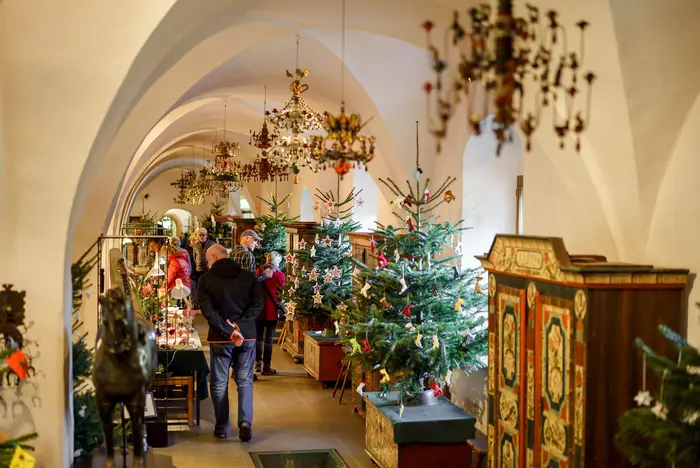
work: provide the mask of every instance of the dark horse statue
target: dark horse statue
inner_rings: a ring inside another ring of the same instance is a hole
[[[154,327],[140,315],[134,313],[131,296],[120,287],[110,289],[101,300],[102,321],[98,334],[93,374],[97,405],[102,422],[107,452],[107,468],[114,467],[114,450],[113,425],[115,404],[123,403],[128,410],[131,420],[135,467],[143,466],[144,446],[144,416],[146,392],[154,379],[157,363],[157,348]]]

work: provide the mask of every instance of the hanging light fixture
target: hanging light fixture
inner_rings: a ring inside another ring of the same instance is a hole
[[[269,159],[259,156],[251,163],[245,165],[242,171],[245,181],[265,182],[284,181],[288,180],[289,174],[289,168],[285,167],[276,166],[271,163]]]
[[[323,129],[327,132],[326,136],[316,136],[312,137],[313,158],[319,167],[325,169],[331,166],[341,178],[355,167],[365,167],[373,159],[375,150],[375,138],[371,136],[365,136],[360,133],[367,122],[363,124],[360,114],[346,114],[344,98],[345,52],[345,0],[342,0],[341,73],[341,110],[339,115],[335,116],[327,112],[324,115]]]
[[[259,133],[250,129],[250,140],[249,144],[261,150],[261,156],[266,157],[268,151],[272,148],[273,142],[278,136],[278,133],[273,129],[271,133],[269,129],[268,130],[267,119],[268,114],[266,106],[266,85],[264,88],[264,118],[262,127]]]
[[[242,187],[242,183],[240,171],[240,163],[235,159],[240,150],[240,145],[236,142],[229,142],[226,135],[227,129],[227,101],[224,101],[224,138],[220,141],[215,141],[212,145],[212,152],[216,155],[211,170],[207,175],[213,182],[212,187],[219,194],[227,191],[226,196]]]
[[[293,74],[287,70],[285,75],[289,78],[295,78],[289,88],[292,92],[292,97],[281,110],[274,109],[269,112],[268,120],[279,130],[287,130],[289,135],[278,135],[273,141],[266,154],[266,158],[270,161],[272,165],[281,168],[290,168],[295,175],[295,183],[298,183],[298,175],[301,167],[314,166],[312,140],[303,134],[312,131],[321,129],[323,124],[321,114],[310,107],[305,101],[302,95],[310,87],[301,81],[310,75],[308,70],[299,69],[299,48],[300,36],[296,35],[297,52],[295,73]]]
[[[590,121],[591,89],[596,76],[590,72],[582,74],[584,32],[588,25],[586,21],[576,23],[581,35],[579,52],[568,49],[566,31],[559,21],[558,12],[549,10],[543,19],[537,7],[526,4],[527,17],[514,17],[513,12],[513,0],[499,0],[495,16],[490,5],[485,4],[469,9],[470,29],[460,23],[458,11],[454,13],[453,22],[445,34],[445,49],[442,56],[432,41],[430,34],[435,25],[429,20],[421,25],[428,35],[428,45],[432,58],[432,67],[436,74],[435,83],[425,82],[424,89],[428,96],[428,111],[433,122],[431,132],[437,139],[437,151],[441,151],[441,141],[447,136],[447,125],[463,98],[467,101],[468,121],[473,133],[478,135],[482,132],[481,125],[492,103],[495,108],[492,128],[498,141],[497,153],[499,155],[503,144],[512,140],[513,127],[516,123],[526,140],[526,151],[531,149],[531,137],[541,123],[541,115],[545,107],[552,106],[553,129],[563,149],[565,137],[574,134],[576,151],[580,151],[580,135],[588,128]],[[453,46],[458,46],[461,52],[456,71],[449,71],[447,56],[450,39]],[[588,86],[584,113],[574,110],[575,97],[581,92],[580,81],[585,81]],[[534,107],[526,113],[523,97],[527,94],[534,95]],[[534,89],[526,89],[525,76],[531,76],[535,82]],[[451,82],[444,82],[445,71],[456,76]],[[432,117],[431,93],[434,93],[436,117]],[[477,103],[476,91],[483,89],[484,99]],[[564,116],[556,109],[561,103]],[[476,108],[483,105],[483,110],[480,114]]]

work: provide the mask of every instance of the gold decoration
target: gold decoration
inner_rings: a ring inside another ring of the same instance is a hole
[[[448,190],[444,195],[444,200],[446,203],[450,203],[454,201],[456,198],[451,190]]]

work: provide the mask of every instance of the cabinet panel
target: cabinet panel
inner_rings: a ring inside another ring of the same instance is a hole
[[[496,334],[496,354],[498,358],[496,384],[496,409],[498,414],[495,427],[495,451],[501,462],[498,466],[507,467],[515,467],[520,465],[525,456],[524,427],[524,408],[525,358],[524,354],[525,330],[525,290],[498,286],[496,298],[497,306],[496,311],[498,328]]]

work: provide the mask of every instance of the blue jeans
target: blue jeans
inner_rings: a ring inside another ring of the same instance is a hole
[[[236,347],[233,343],[217,344],[210,344],[210,366],[211,370],[210,383],[210,389],[216,421],[215,426],[215,433],[226,433],[229,426],[229,403],[228,396],[229,368],[233,367],[233,377],[237,385],[238,401],[238,427],[241,423],[246,422],[252,425],[253,419],[253,385],[255,350],[255,341],[244,341],[240,347]]]

